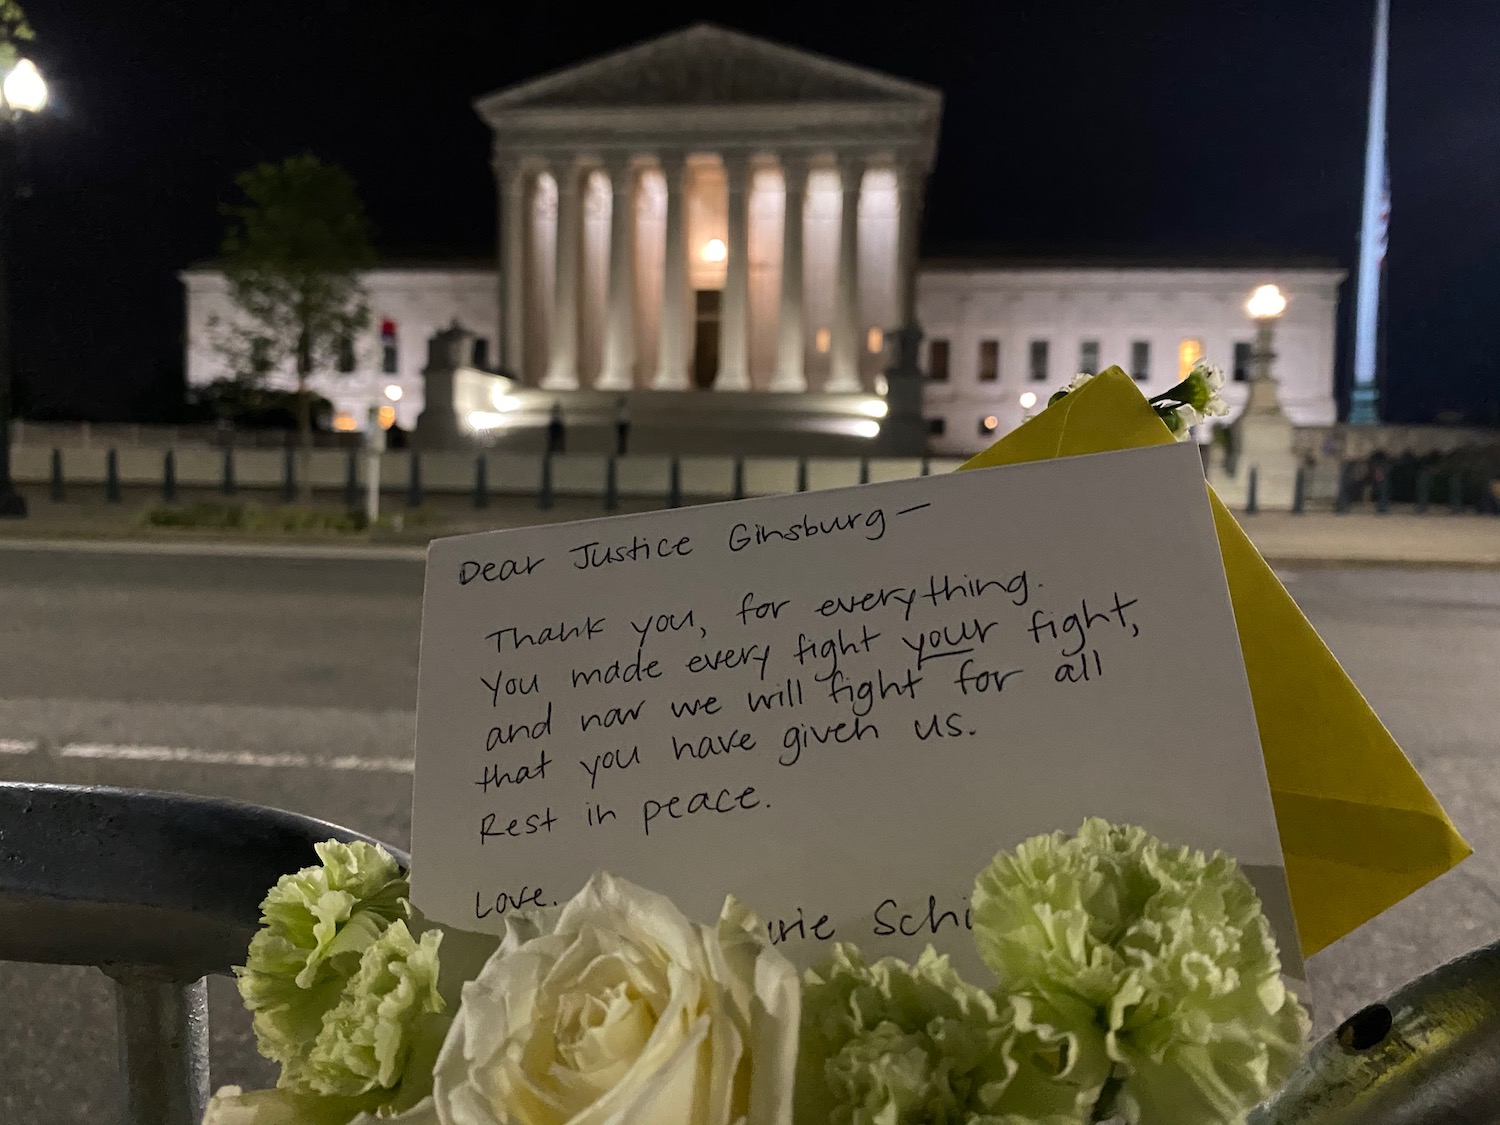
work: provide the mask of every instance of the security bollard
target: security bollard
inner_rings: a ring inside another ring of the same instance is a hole
[[[673,508],[679,508],[682,504],[680,459],[674,455],[670,461],[668,507]]]
[[[112,448],[107,451],[106,460],[106,477],[105,484],[107,501],[117,503],[122,500],[118,466],[118,459],[116,450]]]
[[[221,488],[222,495],[231,496],[237,492],[235,469],[234,450],[232,446],[224,449]]]
[[[283,480],[283,499],[289,503],[296,500],[298,484],[296,474],[295,458],[293,449],[289,446],[284,449]]]
[[[743,456],[737,456],[734,461],[733,470],[733,479],[732,498],[736,500],[744,499],[746,495],[745,484],[745,468]]]
[[[796,482],[796,491],[800,493],[808,491],[808,465],[806,457],[800,457],[798,460]]]
[[[617,510],[619,506],[616,457],[612,455],[607,458],[604,487],[603,504],[605,510],[612,511]]]
[[[348,451],[346,462],[346,477],[344,489],[344,505],[350,512],[359,509],[360,499],[358,471],[358,454],[356,449],[351,447]]]
[[[64,483],[62,453],[60,449],[54,448],[52,452],[51,463],[51,498],[53,502],[62,502],[64,498]]]
[[[541,465],[541,476],[538,497],[538,507],[544,510],[551,509],[554,503],[553,490],[552,458],[551,454],[544,454]]]
[[[1299,466],[1294,477],[1294,487],[1291,511],[1295,514],[1303,514],[1305,507],[1306,479],[1306,466]]]
[[[870,461],[868,457],[861,457],[858,483],[862,485],[870,483]]]
[[[1244,510],[1245,514],[1250,515],[1256,514],[1258,510],[1258,470],[1256,466],[1251,466],[1248,475],[1246,502]]]
[[[930,460],[926,455],[921,460],[920,475],[924,477],[929,476],[931,471]]]
[[[419,451],[413,449],[410,454],[410,464],[407,498],[407,508],[419,508],[423,502],[423,490],[421,472],[421,455]]]
[[[1349,464],[1341,461],[1339,468],[1338,481],[1335,503],[1335,512],[1342,514],[1346,513],[1350,510],[1349,485]]]
[[[1424,513],[1428,511],[1431,493],[1431,473],[1428,469],[1424,468],[1418,471],[1415,488],[1416,492],[1415,509],[1418,513]]]
[[[169,448],[164,454],[163,467],[162,496],[164,501],[168,503],[176,502],[177,496],[177,487],[175,457],[175,451]]]
[[[484,453],[476,456],[475,471],[475,482],[473,504],[476,509],[483,509],[488,507],[489,503],[487,476],[487,461]]]
[[[1392,488],[1389,470],[1386,470],[1381,476],[1377,484],[1376,499],[1376,509],[1378,513],[1384,514],[1389,512]]]
[[[1450,510],[1454,515],[1463,512],[1463,475],[1461,471],[1455,471],[1449,475],[1449,498]]]

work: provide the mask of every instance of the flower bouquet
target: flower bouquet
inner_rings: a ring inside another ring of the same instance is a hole
[[[931,947],[913,964],[893,958],[868,962],[854,945],[835,944],[825,962],[800,976],[745,906],[730,897],[715,924],[691,922],[665,897],[601,873],[563,906],[510,914],[500,937],[429,926],[409,904],[405,877],[388,853],[368,844],[322,843],[319,865],[283,877],[270,892],[238,981],[262,1053],[282,1067],[276,1089],[250,1092],[226,1086],[210,1102],[204,1125],[738,1125],[1071,1125],[1115,1119],[1150,1125],[1235,1122],[1287,1077],[1303,1050],[1307,1015],[1282,983],[1277,947],[1255,891],[1232,859],[1168,845],[1140,829],[1092,819],[1076,833],[1037,836],[994,859],[976,878],[971,935],[994,980],[970,982]]]

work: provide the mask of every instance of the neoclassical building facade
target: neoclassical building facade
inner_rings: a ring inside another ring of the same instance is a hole
[[[1016,425],[1076,372],[1119,363],[1155,392],[1171,385],[1180,367],[1201,355],[1246,374],[1252,330],[1242,301],[1257,284],[1276,282],[1290,299],[1278,340],[1278,371],[1288,414],[1305,425],[1333,421],[1333,338],[1341,271],[1327,267],[918,261],[924,187],[934,161],[943,98],[937,90],[711,25],[700,25],[480,98],[474,107],[491,130],[500,233],[497,264],[382,268],[367,277],[374,321],[353,370],[319,377],[342,429],[362,426],[371,402],[407,429],[422,409],[421,368],[429,335],[455,322],[475,334],[473,366],[509,375],[527,402],[587,410],[624,394],[639,417],[658,404],[674,416],[709,415],[734,394],[737,417],[759,402],[792,426],[881,396],[889,330],[915,322],[927,333],[921,361],[928,378],[925,409],[934,451],[963,452]],[[220,274],[186,270],[189,383],[222,376],[209,325],[234,318]],[[534,410],[503,421],[534,424]]]

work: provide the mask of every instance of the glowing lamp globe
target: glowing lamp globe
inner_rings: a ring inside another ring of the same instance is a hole
[[[1257,287],[1246,304],[1246,310],[1250,317],[1257,320],[1269,320],[1281,316],[1287,305],[1287,299],[1276,285],[1268,284]]]
[[[28,112],[37,112],[45,106],[48,93],[46,83],[32,60],[21,58],[6,76],[0,89],[6,105],[12,109]]]

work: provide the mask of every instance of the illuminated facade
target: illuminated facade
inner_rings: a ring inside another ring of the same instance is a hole
[[[1195,352],[1232,369],[1254,333],[1241,307],[1253,285],[1274,280],[1292,300],[1278,340],[1284,404],[1295,422],[1332,421],[1333,335],[1339,271],[1324,269],[1074,267],[916,261],[923,191],[935,154],[942,95],[933,89],[716,27],[701,25],[481,98],[475,108],[491,129],[499,214],[498,266],[374,270],[366,277],[374,320],[353,374],[318,376],[318,390],[334,401],[339,425],[361,425],[368,405],[393,386],[395,418],[408,430],[422,409],[421,371],[428,336],[455,322],[477,335],[474,366],[496,368],[562,401],[629,392],[635,411],[650,410],[651,392],[702,391],[700,411],[731,393],[784,410],[786,395],[838,411],[840,397],[880,394],[887,330],[915,318],[928,335],[922,358],[929,375],[925,407],[934,451],[966,451],[1016,424],[1080,369],[1118,363],[1139,373],[1147,390],[1164,390]],[[198,385],[221,374],[209,324],[233,316],[219,274],[187,271],[188,382]]]

